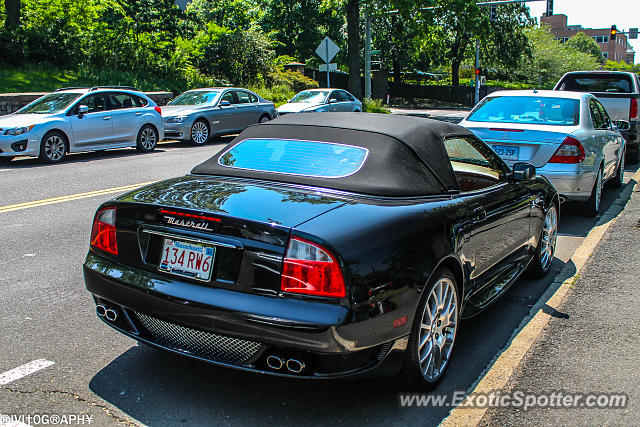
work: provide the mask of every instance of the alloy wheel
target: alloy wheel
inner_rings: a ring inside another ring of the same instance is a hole
[[[56,135],[51,135],[45,140],[44,145],[44,152],[46,156],[50,161],[55,162],[59,160],[64,156],[66,148],[63,140],[60,136]]]
[[[457,292],[454,284],[448,277],[442,277],[435,284],[428,295],[424,310],[422,314],[419,335],[417,343],[418,347],[418,360],[423,378],[428,382],[435,382],[443,373],[450,359],[457,330],[458,306]]]
[[[545,216],[542,233],[540,248],[540,266],[542,270],[547,270],[553,259],[555,252],[557,237],[557,213],[555,205],[552,204]]]
[[[259,120],[259,123],[265,123],[269,121],[270,120],[268,116],[264,115],[266,116],[262,116]]]
[[[204,144],[208,139],[209,135],[209,131],[205,123],[201,121],[196,121],[193,125],[191,131],[191,135],[192,139],[195,144]]]
[[[140,142],[142,146],[145,150],[150,150],[154,148],[157,142],[157,137],[155,131],[149,127],[145,127],[142,131],[140,135]]]

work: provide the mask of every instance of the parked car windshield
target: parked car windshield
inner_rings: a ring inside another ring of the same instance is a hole
[[[290,101],[292,103],[312,103],[312,104],[324,102],[330,91],[304,91],[295,95]]]
[[[253,138],[255,139],[246,139],[235,145],[218,159],[221,166],[265,172],[328,178],[339,178],[351,175],[358,171],[364,163],[369,151],[365,148],[341,144],[315,141]]]
[[[630,77],[623,75],[582,75],[578,74],[576,75],[568,75],[564,80],[560,88],[562,90],[584,92],[598,92],[621,93],[632,93],[632,83]]]
[[[51,93],[40,98],[17,111],[18,114],[54,114],[63,110],[76,99],[83,94],[78,93]]]
[[[168,105],[210,105],[214,103],[220,91],[189,91],[183,93],[168,103]]]
[[[476,108],[467,119],[468,121],[483,122],[512,123],[558,125],[566,126],[579,124],[579,100],[550,97],[518,96],[497,96],[484,99]]]

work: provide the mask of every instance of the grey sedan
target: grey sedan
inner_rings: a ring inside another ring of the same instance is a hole
[[[585,92],[533,91],[498,91],[484,98],[460,124],[468,128],[488,144],[509,166],[521,162],[529,162],[535,166],[539,174],[548,178],[564,198],[584,203],[584,212],[591,216],[597,215],[600,205],[601,194],[604,182],[611,180],[616,187],[622,186],[626,143],[618,129],[629,129],[629,123],[625,121],[613,122],[605,109],[595,96]]]
[[[165,125],[165,134],[167,138],[189,141],[193,144],[197,145],[206,143],[211,136],[217,136],[239,132],[253,124],[265,122],[276,117],[276,111],[273,103],[246,89],[236,88],[203,88],[184,92],[170,102],[161,109]]]
[[[278,113],[282,115],[290,113],[307,112],[358,112],[362,111],[362,103],[350,93],[344,90],[338,89],[313,89],[300,92],[285,104],[281,105],[278,109]]]

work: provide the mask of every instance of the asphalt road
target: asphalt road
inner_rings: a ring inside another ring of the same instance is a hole
[[[113,193],[2,212],[4,206],[124,186],[181,175],[222,148],[223,142],[195,148],[173,143],[161,145],[153,154],[138,154],[132,149],[73,155],[62,165],[43,165],[35,159],[22,159],[0,166],[0,406],[0,414],[87,414],[92,416],[94,425],[122,424],[175,425],[262,425],[364,423],[371,425],[435,425],[448,414],[449,408],[401,408],[398,403],[398,389],[384,380],[370,379],[312,382],[266,377],[214,367],[148,348],[110,329],[95,317],[93,302],[83,286],[81,267],[87,251],[91,223],[96,207],[118,193]],[[597,220],[579,216],[577,209],[562,209],[557,257],[550,275],[544,280],[522,279],[491,309],[471,320],[462,323],[450,369],[438,391],[444,393],[468,389],[505,344],[515,329]],[[37,359],[45,359],[55,364],[10,382],[3,381],[3,373]],[[608,188],[603,197],[603,210],[609,206],[620,191]],[[636,168],[629,168],[625,176],[627,181]]]

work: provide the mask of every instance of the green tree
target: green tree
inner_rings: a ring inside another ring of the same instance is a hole
[[[315,49],[326,35],[339,45],[343,43],[344,38],[342,32],[343,19],[326,9],[321,10],[321,0],[270,0],[261,24],[264,31],[270,34],[277,43],[275,49],[277,55],[287,55],[304,62],[318,62],[315,58]]]
[[[603,61],[603,58],[600,47],[598,45],[592,38],[588,36],[583,32],[579,32],[567,41],[567,46],[575,49],[582,52],[593,56],[596,61],[601,62]]]
[[[522,58],[520,64],[517,68],[516,73],[529,82],[536,84],[540,78],[543,87],[552,87],[565,72],[586,69],[598,69],[599,63],[594,57],[566,44],[560,44],[551,33],[548,26],[544,25],[540,27],[531,27],[526,29],[525,33],[530,41],[532,48],[531,56]]]
[[[267,0],[192,0],[188,5],[186,11],[199,25],[200,29],[208,23],[212,22],[219,26],[223,26],[232,29],[248,29],[258,24],[262,19],[265,13]]]

